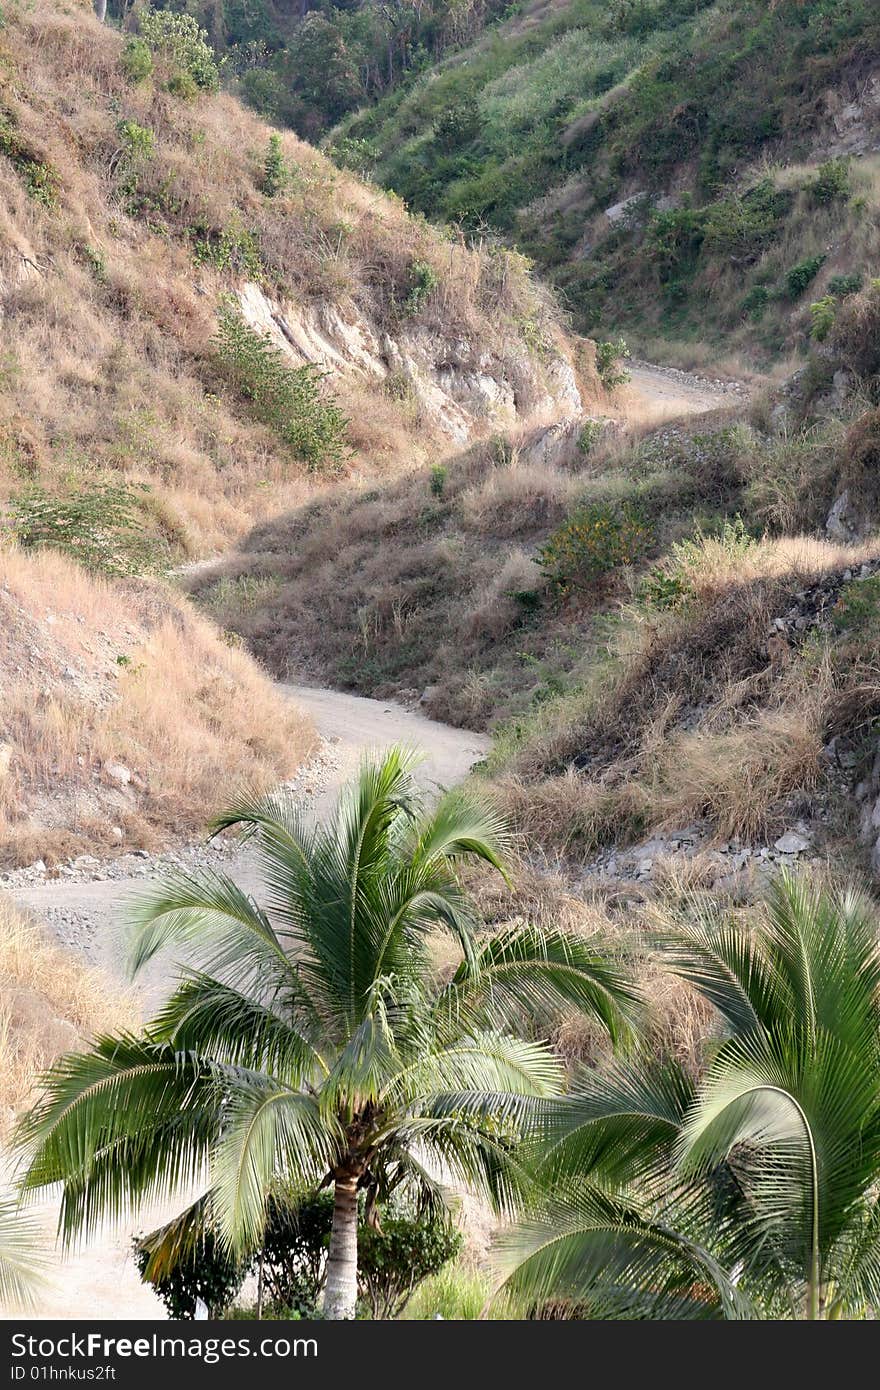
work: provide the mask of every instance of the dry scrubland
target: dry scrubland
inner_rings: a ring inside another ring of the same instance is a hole
[[[28,863],[41,856],[47,863],[86,850],[111,853],[117,847],[154,846],[171,834],[195,833],[238,785],[268,786],[293,774],[315,744],[311,723],[276,691],[246,653],[228,644],[207,621],[156,581],[135,578],[111,582],[91,576],[61,556],[45,551],[34,557],[7,551],[0,575],[0,864]]]
[[[79,958],[49,943],[38,926],[0,896],[0,1140],[7,1138],[15,1118],[34,1097],[36,1080],[62,1053],[78,1048],[86,1039],[98,1033],[136,1027],[138,1016],[134,1001],[99,971],[86,967]]]
[[[200,94],[189,101],[166,91],[160,58],[153,76],[135,84],[121,64],[123,36],[96,23],[89,4],[39,2],[8,12],[0,41],[4,78],[0,117],[11,159],[0,159],[0,284],[7,341],[0,380],[0,499],[30,483],[64,489],[108,479],[150,485],[141,505],[142,520],[177,559],[214,552],[259,519],[303,500],[312,489],[309,474],[228,388],[218,370],[213,343],[220,297],[249,279],[298,306],[329,304],[348,321],[362,314],[380,333],[398,325],[417,267],[430,287],[407,307],[407,322],[451,341],[467,339],[474,353],[535,362],[557,332],[550,307],[516,256],[469,249],[409,217],[401,202],[345,174],[289,132],[281,138],[287,185],[270,198],[263,193],[269,129],[227,94]],[[390,390],[382,380],[351,373],[332,381],[348,423],[349,468],[379,470],[435,456],[449,444],[404,389]]]

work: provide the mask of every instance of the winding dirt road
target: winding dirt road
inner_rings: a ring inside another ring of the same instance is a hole
[[[328,812],[342,783],[352,775],[364,754],[400,744],[417,749],[424,757],[416,775],[428,792],[459,783],[489,746],[486,736],[448,727],[390,703],[327,690],[287,686],[290,697],[311,714],[320,735],[332,745],[332,769],[319,789],[305,801],[316,818]],[[170,1209],[157,1207],[103,1234],[66,1260],[56,1251],[36,1316],[42,1319],[163,1319],[165,1311],[150,1289],[141,1283],[131,1257],[132,1232],[154,1228],[183,1205],[184,1198]],[[125,901],[145,887],[145,876],[91,882],[58,880],[13,891],[15,899],[44,918],[51,931],[59,909],[88,919],[91,928],[88,956],[115,976],[123,977],[125,957]],[[245,889],[258,895],[260,884],[252,854],[239,850],[221,865]],[[52,1197],[32,1209],[50,1247],[54,1239],[59,1199]],[[147,1010],[162,991],[167,978],[158,965],[139,986]]]

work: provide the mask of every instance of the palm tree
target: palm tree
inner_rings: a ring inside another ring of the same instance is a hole
[[[220,874],[179,875],[152,893],[138,910],[135,969],[172,944],[186,952],[189,970],[144,1037],[104,1037],[86,1054],[68,1057],[49,1075],[45,1100],[32,1114],[23,1135],[33,1149],[25,1183],[31,1188],[63,1181],[62,1232],[68,1241],[108,1216],[211,1174],[207,1206],[221,1238],[233,1252],[258,1247],[272,1191],[334,1185],[334,1209],[324,1300],[326,1318],[352,1318],[356,1296],[358,1194],[364,1192],[368,1211],[398,1187],[436,1201],[442,1176],[467,1185],[504,1210],[516,1204],[525,1180],[516,1149],[545,1099],[561,1092],[561,1068],[545,1045],[511,1034],[527,1018],[544,1020],[562,1005],[588,1010],[618,1037],[636,1003],[632,989],[591,940],[520,926],[480,936],[455,870],[461,860],[478,859],[500,870],[506,837],[497,816],[465,791],[447,793],[431,813],[422,811],[407,755],[394,749],[345,790],[327,827],[313,828],[288,798],[245,799],[217,821],[217,829],[238,826],[256,842],[269,896],[266,910]],[[455,941],[461,961],[445,983],[439,982],[429,952],[438,928]]]
[[[677,1066],[644,1059],[585,1079],[576,1096],[551,1107],[541,1158],[543,1178],[552,1193],[543,1209],[508,1241],[502,1257],[509,1280],[537,1296],[560,1295],[586,1309],[614,1316],[831,1318],[860,1316],[880,1302],[880,963],[875,910],[856,893],[821,891],[788,876],[777,881],[759,926],[720,917],[706,904],[663,929],[660,945],[669,968],[696,988],[715,1009],[719,1028],[705,1072],[695,1085]]]

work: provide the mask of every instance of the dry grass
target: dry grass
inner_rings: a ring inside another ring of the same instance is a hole
[[[440,345],[466,342],[474,361],[490,360],[515,386],[524,413],[543,394],[544,366],[529,345],[559,337],[552,308],[518,256],[473,249],[410,218],[401,202],[331,166],[322,155],[286,131],[281,141],[295,180],[287,194],[267,199],[260,189],[269,128],[225,93],[188,102],[169,96],[160,79],[131,86],[121,69],[121,34],[96,22],[86,1],[62,6],[41,0],[9,11],[0,39],[0,58],[9,77],[0,104],[30,157],[50,165],[59,175],[57,204],[48,208],[29,197],[11,162],[0,156],[0,307],[8,334],[0,378],[0,501],[30,480],[58,489],[112,474],[155,489],[150,525],[169,539],[180,558],[216,553],[256,523],[303,503],[315,483],[224,388],[212,360],[217,300],[256,272],[193,258],[198,239],[244,236],[257,251],[261,284],[291,319],[332,309],[348,323],[363,323],[377,337],[412,332]],[[352,469],[362,476],[437,457],[452,447],[436,420],[389,395],[379,374],[336,371],[332,384],[351,423]],[[402,315],[414,263],[429,263],[440,283],[416,314]],[[122,120],[153,131],[153,155],[138,161],[134,202]]]
[[[787,610],[795,593],[823,576],[838,575],[877,555],[876,542],[849,547],[798,537],[734,548],[717,539],[687,548],[680,567],[693,596],[683,611],[659,615],[633,609],[620,631],[612,663],[585,686],[549,708],[496,760],[504,802],[521,833],[573,853],[706,819],[719,837],[756,841],[784,828],[786,803],[814,795],[824,776],[822,749],[831,733],[864,728],[878,705],[876,658],[870,633],[836,638],[833,627],[801,648],[767,641],[775,617]]]
[[[139,1018],[133,995],[121,990],[100,971],[86,966],[78,957],[50,943],[36,923],[14,908],[9,901],[0,895],[0,1140],[7,1136],[16,1116],[34,1099],[37,1079],[63,1052],[74,1050],[95,1033],[135,1027]]]
[[[309,753],[315,738],[310,722],[283,698],[243,651],[226,644],[211,625],[158,583],[140,579],[112,584],[94,579],[62,557],[46,552],[33,557],[14,551],[0,552],[0,751],[0,837],[4,864],[54,858],[87,849],[111,849],[117,842],[112,827],[120,827],[126,847],[154,845],[169,836],[193,832],[239,786],[267,787],[291,775]],[[129,769],[131,780],[123,785],[107,769],[118,763]]]

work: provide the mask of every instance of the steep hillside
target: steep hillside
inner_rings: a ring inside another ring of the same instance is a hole
[[[215,629],[157,582],[136,578],[111,582],[91,575],[61,556],[46,551],[33,558],[13,551],[0,555],[0,868],[42,859],[49,865],[67,856],[154,846],[173,835],[194,834],[236,786],[270,786],[291,776],[317,742],[309,720],[278,693],[245,653],[225,643]]]
[[[876,152],[880,146],[880,17],[867,0],[735,0],[617,0],[607,5],[578,0],[548,5],[536,0],[426,77],[364,109],[341,126],[333,141],[340,153],[375,167],[376,177],[430,216],[501,229],[553,276],[585,331],[624,329],[640,345],[679,343],[679,356],[700,360],[694,342],[769,355],[801,346],[809,329],[808,301],[848,291],[876,267],[880,245]]]
[[[13,527],[25,543],[62,524],[43,509],[46,494],[72,493],[84,509],[110,501],[147,529],[152,564],[214,551],[255,521],[307,496],[316,469],[384,469],[441,453],[500,423],[579,409],[577,387],[549,307],[517,256],[487,247],[478,252],[408,216],[400,203],[342,173],[292,135],[271,142],[269,130],[217,87],[213,59],[196,33],[155,29],[130,42],[95,21],[87,4],[42,2],[9,10],[0,40],[5,79],[0,104],[0,300],[8,345],[0,385],[0,496],[13,496]],[[123,568],[143,567],[129,527],[121,521]]]

